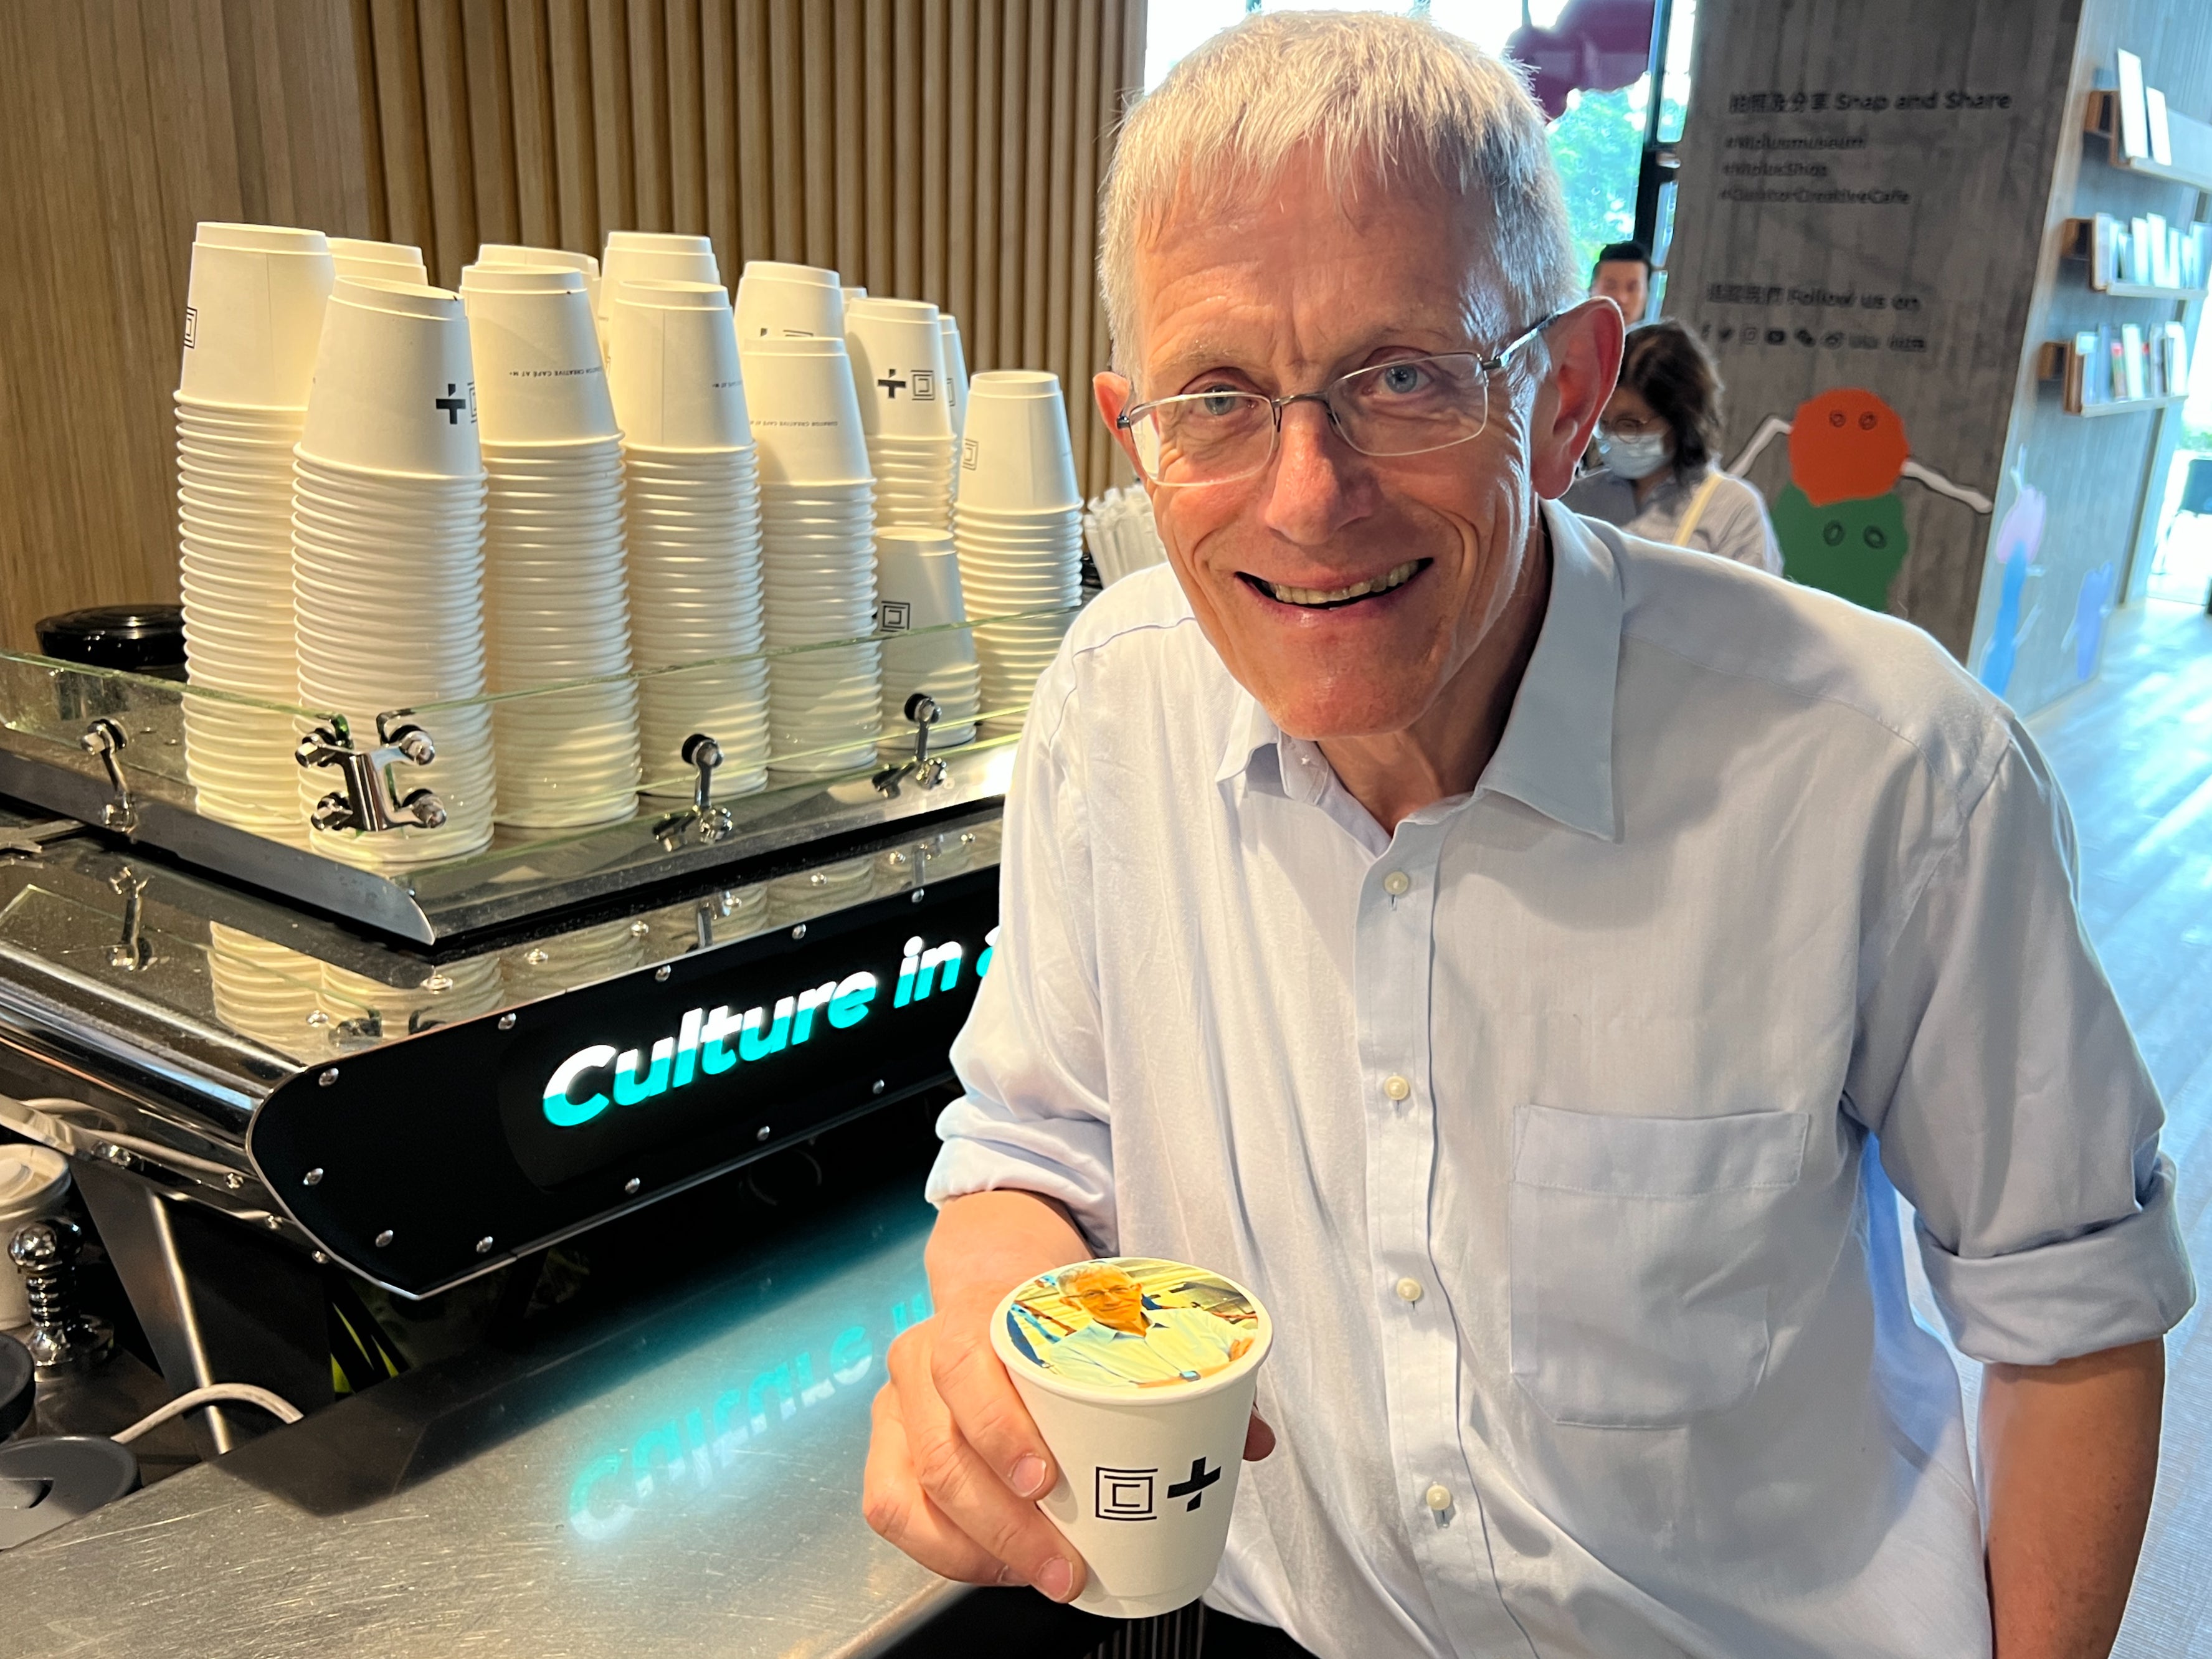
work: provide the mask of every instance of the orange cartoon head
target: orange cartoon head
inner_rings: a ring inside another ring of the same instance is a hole
[[[1909,452],[1904,425],[1897,412],[1879,396],[1862,387],[1837,387],[1820,392],[1798,406],[1789,440],[1791,479],[1815,507],[1837,501],[1878,497],[1896,487]]]

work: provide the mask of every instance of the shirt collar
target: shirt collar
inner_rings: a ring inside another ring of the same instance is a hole
[[[1474,794],[1504,793],[1569,828],[1610,841],[1616,836],[1613,775],[1613,722],[1624,603],[1613,548],[1584,520],[1553,501],[1543,504],[1553,556],[1547,613],[1501,739]],[[1321,762],[1315,746],[1286,736],[1258,702],[1242,689],[1215,781],[1225,784],[1239,779],[1302,799],[1313,798],[1305,781],[1306,761]]]

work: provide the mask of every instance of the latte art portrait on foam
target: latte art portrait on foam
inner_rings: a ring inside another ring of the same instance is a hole
[[[1039,1276],[1009,1302],[1005,1315],[1011,1348],[1042,1372],[1079,1387],[1118,1390],[1170,1389],[1198,1382],[1229,1369],[1250,1351],[1259,1331],[1259,1312],[1241,1288],[1206,1271],[1170,1261],[1133,1257],[1090,1261]]]

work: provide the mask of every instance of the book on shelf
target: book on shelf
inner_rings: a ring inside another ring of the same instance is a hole
[[[2121,326],[2123,397],[2131,400],[2140,399],[2147,396],[2142,331],[2139,324],[2129,323]]]

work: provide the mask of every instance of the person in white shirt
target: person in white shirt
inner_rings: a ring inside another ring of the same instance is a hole
[[[1101,1253],[1163,1256],[1230,1275],[1268,1307],[1275,1332],[1212,1607],[1341,1659],[1489,1656],[2051,1659],[2106,1652],[2123,1612],[2156,1470],[2165,1333],[2194,1300],[2155,1093],[2076,916],[2070,820],[2029,736],[1929,638],[1902,622],[1576,516],[1556,504],[1616,382],[1622,324],[1610,302],[1581,301],[1540,116],[1510,71],[1468,44],[1407,17],[1262,14],[1188,57],[1127,120],[1106,191],[1100,266],[1119,371],[1097,377],[1097,403],[1149,486],[1170,565],[1119,582],[1086,611],[1036,688],[1009,793],[995,960],[952,1056],[966,1092],[944,1113],[928,1266],[936,1313],[892,1345],[864,1482],[870,1524],[940,1574],[1075,1595],[1084,1564],[1036,1507],[1054,1465],[988,1344],[996,1302],[1026,1278]],[[1975,1468],[1951,1362],[1908,1304],[1897,1201],[1957,1346],[1986,1364]]]
[[[1201,1309],[1170,1306],[1145,1307],[1140,1285],[1124,1270],[1107,1263],[1087,1262],[1056,1273],[1056,1285],[1090,1316],[1089,1322],[1065,1334],[1036,1324],[1028,1335],[1042,1364],[1060,1377],[1102,1387],[1161,1387],[1196,1381],[1221,1370],[1249,1349],[1251,1339],[1217,1314]]]
[[[1778,575],[1784,572],[1782,556],[1764,501],[1749,483],[1721,471],[1715,452],[1722,431],[1721,386],[1716,369],[1699,342],[1680,323],[1669,319],[1630,330],[1626,337],[1618,386],[1600,418],[1595,442],[1599,465],[1576,480],[1561,500],[1571,510],[1613,524],[1638,537],[1711,553]]]

